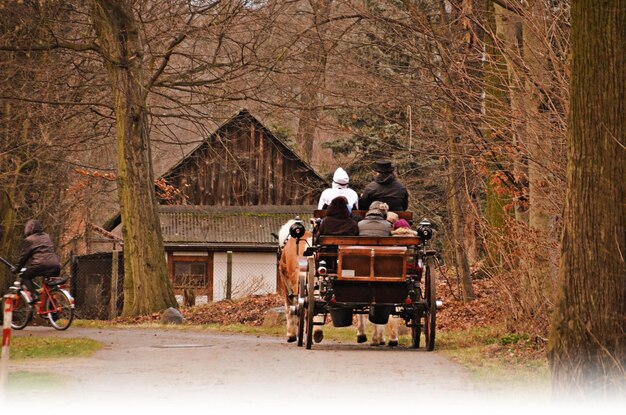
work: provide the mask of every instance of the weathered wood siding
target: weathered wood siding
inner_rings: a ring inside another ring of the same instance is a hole
[[[322,179],[309,167],[247,111],[243,110],[224,125],[185,159],[163,176],[168,183],[180,189],[187,198],[187,203],[193,205],[248,206],[253,205],[293,205],[316,204],[321,192],[326,186]]]

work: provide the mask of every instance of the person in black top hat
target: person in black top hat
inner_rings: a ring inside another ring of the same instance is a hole
[[[373,167],[376,178],[366,186],[360,196],[359,203],[359,208],[365,210],[369,209],[370,204],[374,201],[380,201],[386,203],[389,207],[389,211],[405,211],[408,207],[408,192],[405,185],[396,179],[391,161],[385,160],[375,161]]]

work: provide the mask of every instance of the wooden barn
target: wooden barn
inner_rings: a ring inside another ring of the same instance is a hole
[[[170,277],[177,295],[185,289],[193,289],[198,296],[206,295],[208,301],[216,301],[227,297],[227,274],[231,274],[230,291],[234,299],[237,294],[261,294],[275,292],[277,287],[276,262],[277,241],[270,234],[278,232],[280,225],[297,215],[306,221],[313,212],[320,194],[327,184],[313,169],[282,141],[246,110],[241,110],[159,178],[169,191],[157,186],[157,193],[161,207],[159,211]],[[117,236],[121,236],[121,217],[118,215],[103,226],[103,230]],[[105,246],[114,240],[103,239]]]
[[[301,205],[316,204],[320,194],[325,186],[323,179],[305,162],[294,153],[288,146],[275,136],[244,108],[229,120],[187,156],[162,176],[166,183],[182,191],[184,198],[183,204],[200,205],[243,206],[274,205]]]

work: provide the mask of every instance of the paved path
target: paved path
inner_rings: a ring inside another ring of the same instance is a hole
[[[316,345],[310,350],[287,343],[281,338],[264,337],[162,328],[154,329],[101,329],[73,328],[64,332],[56,332],[47,327],[29,327],[14,336],[43,336],[86,337],[101,341],[106,347],[89,358],[11,361],[11,379],[24,380],[29,386],[16,386],[13,381],[4,404],[20,406],[27,395],[30,404],[48,406],[51,401],[59,400],[53,408],[65,407],[62,413],[109,413],[113,410],[139,410],[143,413],[185,413],[184,408],[196,408],[210,414],[287,412],[296,414],[338,413],[375,413],[408,410],[412,413],[437,412],[482,413],[488,405],[476,391],[466,371],[437,352],[418,350],[325,342]],[[52,381],[60,384],[57,388],[50,388]]]

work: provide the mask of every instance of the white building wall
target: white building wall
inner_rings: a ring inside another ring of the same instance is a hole
[[[276,253],[257,253],[233,252],[232,257],[232,300],[250,295],[260,295],[274,293],[276,292]],[[225,299],[226,295],[227,275],[227,252],[214,252],[213,301],[219,301]]]

